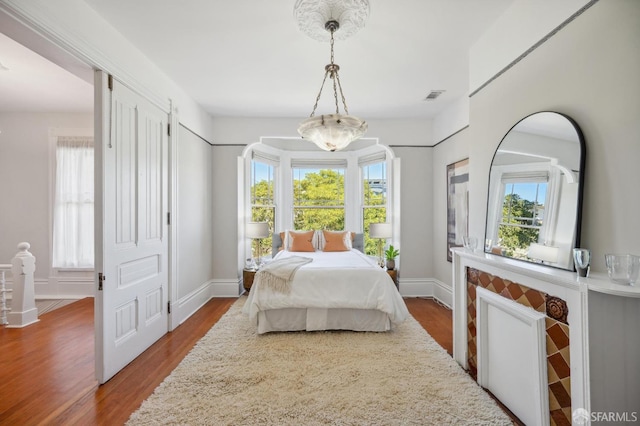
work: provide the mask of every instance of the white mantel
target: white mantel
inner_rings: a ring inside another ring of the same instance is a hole
[[[567,303],[570,341],[571,409],[583,408],[589,412],[596,411],[626,412],[628,416],[636,415],[640,418],[640,310],[640,286],[626,286],[611,282],[605,274],[591,274],[589,278],[578,277],[576,273],[479,252],[469,252],[457,247],[453,251],[453,326],[454,330],[453,357],[465,369],[469,368],[467,357],[467,266],[562,299]]]

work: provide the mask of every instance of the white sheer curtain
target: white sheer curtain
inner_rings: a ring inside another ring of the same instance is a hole
[[[94,146],[92,137],[80,137],[58,136],[56,151],[56,188],[55,195],[53,237],[53,267],[60,268],[94,268]]]

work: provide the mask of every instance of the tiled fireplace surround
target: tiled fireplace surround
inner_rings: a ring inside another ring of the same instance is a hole
[[[468,347],[467,358],[469,370],[473,377],[477,377],[476,307],[476,288],[481,287],[508,299],[546,315],[546,353],[547,365],[550,424],[554,425],[571,425],[571,383],[569,327],[567,321],[568,308],[566,302],[562,299],[468,266],[466,270],[467,284],[467,331]]]
[[[571,424],[572,409],[581,408],[590,409],[588,337],[587,333],[588,313],[585,287],[575,280],[576,274],[483,253],[468,253],[461,249],[453,249],[453,297],[454,359],[464,368],[475,374],[477,366],[476,313],[479,289],[485,294],[499,295],[498,300],[507,300],[507,305],[517,305],[519,309],[531,310],[533,315],[543,318],[539,341],[547,347],[537,346],[540,353],[540,364],[544,366],[539,373],[531,373],[531,365],[526,366],[513,354],[509,353],[502,357],[508,364],[503,367],[506,372],[526,368],[540,386],[547,386],[548,400],[544,400],[544,388],[540,389],[540,406],[527,399],[523,403],[529,417],[538,419],[532,423],[559,425]],[[508,401],[502,401],[510,408]],[[546,366],[543,360],[546,354]]]
[[[536,392],[522,392],[527,386],[518,386],[521,379],[517,373],[511,385],[506,385],[508,401],[502,400],[508,408],[512,404],[531,418],[530,424],[570,424],[576,409],[584,409],[588,413],[616,413],[628,419],[640,419],[640,332],[640,285],[632,286],[612,283],[605,273],[591,273],[588,278],[577,277],[576,273],[478,252],[470,253],[461,248],[453,248],[453,357],[458,364],[471,372],[479,365],[479,384],[491,389],[492,381],[512,377],[504,372],[527,372]],[[526,327],[505,328],[504,324],[515,324],[517,318],[533,318],[530,329],[535,331],[535,337],[528,336]],[[522,361],[534,351],[534,355],[525,368]],[[498,344],[492,339],[490,333],[498,333]],[[484,385],[488,373],[491,379],[489,386]],[[590,424],[608,424],[597,420]],[[495,350],[487,352],[487,346]],[[521,403],[519,409],[514,401]],[[513,333],[518,335],[511,341]]]

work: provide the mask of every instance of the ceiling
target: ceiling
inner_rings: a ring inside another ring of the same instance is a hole
[[[93,86],[4,35],[0,33],[0,112],[87,112],[93,110]]]
[[[324,67],[329,61],[329,45],[310,38],[301,32],[293,15],[294,0],[181,0],[84,0],[87,4],[120,32],[213,116],[240,117],[305,117],[310,114],[324,75]],[[340,67],[340,78],[350,114],[363,118],[431,118],[468,93],[468,51],[475,41],[515,0],[371,0],[370,16],[364,28],[346,40],[335,40],[335,61]],[[0,111],[6,111],[14,106],[25,109],[29,103],[36,109],[58,107],[72,110],[91,104],[92,88],[83,81],[70,75],[65,78],[56,74],[54,83],[46,65],[24,52],[20,53],[5,37],[0,37],[0,62],[11,70],[0,72]],[[333,92],[326,86],[316,113],[332,113],[335,109]],[[436,101],[424,101],[431,90],[446,90]],[[15,71],[10,85],[5,84],[5,76]]]

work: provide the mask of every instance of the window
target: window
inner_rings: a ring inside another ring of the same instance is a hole
[[[326,168],[292,167],[293,181],[293,224],[295,230],[317,230],[321,229],[336,230],[343,230],[345,223],[345,190],[344,167]]]
[[[547,196],[548,175],[521,176],[515,175],[503,177],[504,190],[502,206],[502,213],[498,227],[498,237],[501,244],[508,251],[507,255],[512,257],[526,259],[528,250],[531,243],[538,243],[545,223],[545,208]]]
[[[92,137],[68,137],[58,136],[56,147],[56,173],[53,234],[53,268],[93,268],[94,260],[94,149]]]
[[[242,209],[247,221],[267,220],[270,224],[272,233],[289,229],[304,230],[346,230],[364,234],[366,251],[377,256],[377,241],[367,242],[370,222],[390,222],[392,217],[391,200],[397,201],[400,197],[394,198],[392,181],[399,172],[399,163],[388,157],[392,154],[385,148],[374,144],[358,152],[352,151],[329,153],[305,152],[297,149],[283,150],[261,142],[245,152],[240,177],[245,184],[241,196]],[[264,253],[271,249],[272,239],[264,239]],[[249,242],[244,241],[245,250],[249,250]],[[283,142],[278,138],[278,146]],[[397,173],[394,165],[398,164]],[[394,236],[395,243],[399,236]]]
[[[374,240],[369,237],[369,225],[372,223],[386,222],[387,188],[386,163],[383,161],[371,164],[361,165],[363,205],[363,223],[365,254],[374,256],[378,256],[378,241]]]
[[[275,203],[274,165],[263,162],[253,159],[251,163],[251,188],[250,192],[251,204],[251,220],[257,222],[268,222],[271,236],[274,230],[275,216],[276,210]],[[260,252],[265,256],[271,256],[272,237],[270,236],[261,240]]]

